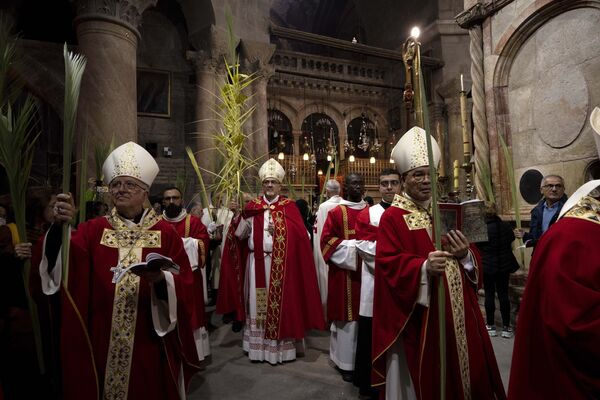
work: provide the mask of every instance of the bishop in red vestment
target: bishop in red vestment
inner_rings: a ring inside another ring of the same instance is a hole
[[[414,127],[403,136],[392,151],[392,156],[403,180],[403,194],[396,196],[391,207],[386,210],[381,218],[377,240],[373,317],[373,384],[381,387],[380,395],[388,399],[435,399],[440,397],[439,331],[437,277],[442,276],[446,287],[445,313],[446,361],[446,399],[504,399],[505,395],[494,354],[477,301],[476,291],[478,284],[478,254],[472,249],[463,234],[455,230],[449,234],[447,251],[436,251],[431,240],[431,220],[429,210],[431,187],[424,130]],[[437,164],[440,152],[433,138],[435,163]]]
[[[344,380],[351,381],[354,368],[358,328],[358,320],[360,301],[361,269],[361,263],[357,253],[355,236],[356,236],[355,226],[358,214],[368,205],[362,198],[364,191],[364,180],[359,174],[351,173],[346,176],[344,184],[344,198],[337,207],[329,211],[321,236],[321,248],[324,260],[328,265],[327,316],[331,324],[330,349],[330,358],[341,371]]]
[[[278,162],[271,158],[259,169],[259,176],[263,183],[264,196],[251,201],[244,210],[244,220],[239,223],[235,235],[242,240],[247,239],[248,255],[246,263],[245,284],[246,324],[244,328],[243,346],[251,360],[268,362],[274,364],[294,360],[297,354],[304,352],[303,340],[306,329],[323,329],[323,318],[314,263],[312,261],[309,237],[295,202],[278,195],[285,172]]]
[[[60,328],[63,398],[68,399],[185,399],[187,382],[198,369],[198,359],[189,322],[193,314],[193,276],[181,239],[172,227],[151,209],[144,209],[143,205],[158,169],[153,157],[137,144],[130,142],[115,149],[106,160],[103,169],[115,207],[109,216],[94,219],[80,225],[71,233],[69,266],[63,269],[59,249],[65,249],[61,242],[60,225],[71,220],[74,214],[73,202],[68,194],[59,194],[55,209],[55,224],[46,235],[44,257],[39,267],[45,294],[61,292]],[[125,271],[125,267],[144,260],[151,251],[169,258],[142,268]]]
[[[205,310],[205,293],[206,283],[205,264],[209,247],[209,235],[205,226],[198,217],[188,214],[183,205],[182,194],[178,188],[172,187],[163,191],[163,204],[165,208],[163,212],[163,219],[173,226],[182,240],[193,272],[194,284],[195,311],[191,321],[199,359],[202,360],[210,354],[210,346],[208,332],[206,328],[208,323]]]
[[[592,190],[600,186],[600,180],[588,182],[588,188],[577,192],[565,203],[558,221],[550,227],[538,243],[530,267],[528,279],[519,312],[508,393],[509,399],[600,399],[600,259],[595,252],[600,236],[600,193],[597,189],[593,196],[586,195]]]

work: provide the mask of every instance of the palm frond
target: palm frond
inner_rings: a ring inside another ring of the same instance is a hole
[[[520,215],[520,203],[517,194],[517,185],[515,180],[513,160],[510,152],[502,135],[499,135],[501,145],[506,166],[511,195],[512,202],[515,218],[516,228],[521,229],[522,227]],[[525,264],[525,257],[522,239],[517,239],[521,264],[523,267]]]
[[[71,173],[72,153],[78,103],[82,76],[87,62],[83,56],[69,52],[65,43],[63,50],[63,55],[65,63],[65,90],[64,107],[63,130],[63,170],[62,189],[63,193],[70,193],[70,181]],[[69,246],[70,244],[70,226],[67,224],[63,224],[62,235],[62,245],[63,281],[66,285],[68,281]]]
[[[26,219],[27,186],[29,182],[34,153],[35,144],[39,136],[39,125],[36,117],[37,109],[32,98],[28,95],[22,103],[16,106],[16,96],[20,83],[9,82],[9,70],[14,66],[15,60],[17,39],[11,36],[10,32],[11,26],[6,21],[6,17],[0,13],[0,163],[4,168],[7,175],[17,230],[19,235],[19,242],[27,242]],[[41,332],[38,318],[37,307],[30,294],[29,285],[29,280],[31,269],[31,263],[27,260],[23,266],[22,275],[33,331],[39,370],[43,374],[45,370],[41,338]]]

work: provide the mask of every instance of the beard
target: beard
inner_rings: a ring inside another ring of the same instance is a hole
[[[172,203],[165,207],[165,215],[169,218],[174,218],[178,216],[181,212],[183,208],[182,205],[176,205]]]

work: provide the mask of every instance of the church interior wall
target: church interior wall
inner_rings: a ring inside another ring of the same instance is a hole
[[[190,63],[184,58],[186,49],[189,47],[184,19],[179,9],[172,6],[165,9],[149,9],[143,15],[143,20],[140,29],[141,39],[138,45],[137,58],[137,66],[139,70],[160,71],[167,72],[170,80],[169,89],[170,112],[168,116],[138,115],[138,142],[144,146],[152,142],[156,149],[156,159],[160,168],[160,172],[153,186],[153,193],[160,193],[165,187],[173,185],[179,175],[183,174],[188,177],[190,188],[193,177],[185,151],[186,144],[191,144],[185,139],[184,126],[192,117],[189,103],[190,99],[188,93],[194,89],[190,82],[190,77],[193,73]],[[149,95],[154,95],[150,88]]]
[[[565,177],[566,194],[570,194],[585,181],[586,167],[598,157],[591,128],[588,123],[590,113],[600,102],[600,49],[597,39],[600,35],[600,2],[572,2],[565,4],[541,2],[514,1],[486,22],[484,39],[486,52],[486,85],[488,112],[493,118],[488,118],[492,165],[503,165],[498,136],[503,135],[511,145],[517,182],[530,170],[537,170],[543,175],[555,173]],[[497,192],[501,193],[504,213],[511,215],[509,195],[503,171],[495,167],[494,178]],[[523,218],[529,220],[529,211],[535,204],[529,204],[520,192],[521,212]],[[528,186],[539,185],[539,182],[531,182]]]

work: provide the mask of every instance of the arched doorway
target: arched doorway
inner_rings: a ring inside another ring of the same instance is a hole
[[[293,155],[293,145],[292,126],[288,117],[282,112],[276,109],[268,109],[268,138],[269,154],[275,156],[282,152],[286,155]]]
[[[353,153],[355,157],[364,158],[369,158],[371,155],[370,150],[374,140],[377,136],[376,124],[367,117],[365,113],[362,113],[360,117],[355,118],[351,120],[347,128],[348,141],[355,148]]]
[[[331,166],[331,162],[337,154],[337,150],[339,141],[338,132],[338,128],[332,118],[323,113],[313,113],[306,117],[303,122],[301,127],[302,133],[300,154],[311,153],[311,159],[315,164],[316,171],[323,173]]]

